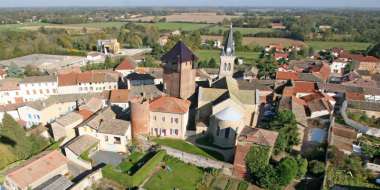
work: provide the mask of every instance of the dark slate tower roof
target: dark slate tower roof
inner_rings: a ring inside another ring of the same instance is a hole
[[[233,34],[232,23],[230,26],[230,30],[226,40],[224,44],[224,47],[222,51],[222,55],[226,56],[230,56],[234,55],[235,51],[235,43],[233,38]]]
[[[179,41],[170,51],[161,57],[161,60],[166,63],[177,62],[175,63],[180,62],[180,63],[188,61],[194,61],[198,60],[198,57],[181,41]]]

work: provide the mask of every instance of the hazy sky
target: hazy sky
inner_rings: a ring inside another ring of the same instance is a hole
[[[35,6],[39,7],[44,6],[44,7],[49,6],[227,6],[242,6],[261,7],[265,6],[274,7],[284,7],[282,6],[291,7],[370,7],[374,8],[375,7],[380,8],[380,0],[0,0],[0,7],[16,7]]]

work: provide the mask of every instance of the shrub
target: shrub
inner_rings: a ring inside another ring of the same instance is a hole
[[[247,190],[249,185],[248,184],[247,182],[243,181],[241,182],[240,182],[238,186],[238,190]]]
[[[317,175],[317,176],[322,174],[323,173],[324,173],[325,168],[325,164],[323,162],[316,160],[312,160],[309,164],[309,170],[313,175]]]

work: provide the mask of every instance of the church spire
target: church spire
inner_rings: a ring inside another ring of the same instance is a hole
[[[232,24],[231,22],[229,33],[224,44],[224,49],[223,47],[222,55],[229,56],[234,55],[235,51],[235,43],[233,37],[233,31]]]

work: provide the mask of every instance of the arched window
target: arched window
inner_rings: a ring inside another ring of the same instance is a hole
[[[224,69],[226,72],[227,68],[227,63],[224,63]]]
[[[231,69],[231,63],[228,63],[228,71],[232,70]]]

